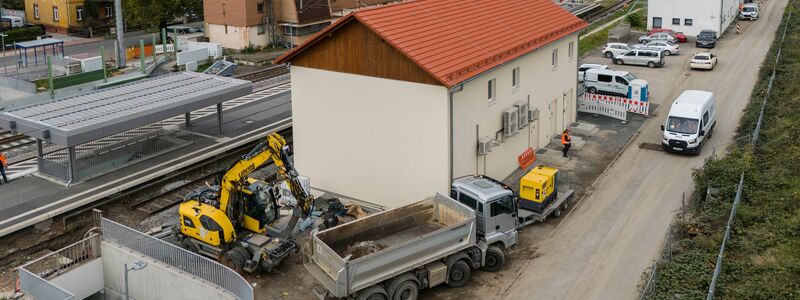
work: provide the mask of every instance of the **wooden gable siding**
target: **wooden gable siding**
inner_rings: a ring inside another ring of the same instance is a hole
[[[391,45],[382,40],[378,35],[356,20],[354,20],[327,35],[291,60],[292,65],[339,72],[436,85],[444,85]]]

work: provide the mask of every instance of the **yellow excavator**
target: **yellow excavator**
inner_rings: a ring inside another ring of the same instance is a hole
[[[222,176],[219,185],[209,185],[190,192],[179,206],[179,222],[173,231],[177,239],[185,249],[216,259],[225,265],[239,272],[245,271],[250,273],[274,270],[284,258],[298,251],[298,245],[293,239],[293,231],[300,217],[307,218],[314,207],[314,198],[306,191],[289,157],[289,149],[284,138],[276,133],[272,133],[238,161]],[[248,177],[251,173],[268,164],[270,159],[278,169],[276,180],[270,183]],[[281,219],[280,208],[287,205],[292,208],[291,217],[282,230],[272,226]],[[290,193],[281,193],[281,189]]]

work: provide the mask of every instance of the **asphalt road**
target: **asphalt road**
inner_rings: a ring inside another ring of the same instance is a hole
[[[661,70],[625,66],[612,68],[637,70],[638,76],[651,81],[651,88],[659,91],[653,101],[662,105],[657,115],[644,124],[640,133],[614,164],[594,183],[592,194],[582,200],[556,228],[546,232],[536,246],[540,256],[530,261],[527,267],[503,288],[500,295],[487,297],[510,299],[638,299],[640,282],[643,272],[658,258],[670,223],[681,204],[681,193],[691,191],[691,169],[699,167],[712,152],[712,145],[723,147],[730,142],[754,86],[760,63],[764,59],[780,22],[787,0],[771,0],[762,8],[761,19],[755,22],[742,22],[742,35],[728,34],[714,51],[720,58],[720,65],[712,72],[689,71],[688,60],[694,49],[686,49],[678,56],[668,58],[667,66]],[[717,96],[718,123],[714,134],[699,156],[683,156],[638,148],[641,143],[660,143],[660,125],[664,123],[671,102],[678,94],[687,89],[712,90]],[[587,61],[609,63],[598,56]]]

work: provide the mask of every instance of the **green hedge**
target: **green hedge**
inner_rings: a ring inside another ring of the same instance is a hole
[[[15,42],[22,42],[31,40],[35,40],[36,38],[44,33],[40,27],[29,27],[27,28],[21,28],[5,31],[4,34],[9,35],[5,39],[6,46],[12,44]]]

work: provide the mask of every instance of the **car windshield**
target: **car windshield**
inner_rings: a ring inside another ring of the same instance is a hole
[[[667,131],[678,133],[687,134],[692,134],[697,133],[698,128],[699,120],[695,119],[686,118],[670,116],[667,123]]]
[[[634,75],[630,73],[626,73],[626,74],[622,76],[625,79],[629,82],[633,81],[634,80],[638,78],[634,76]]]
[[[709,60],[709,56],[705,55],[697,55],[693,58],[696,60]]]
[[[698,37],[703,38],[709,38],[713,37],[713,33],[711,32],[700,32],[698,36]]]
[[[744,7],[743,10],[745,12],[754,12],[755,10],[755,8],[753,7]]]

